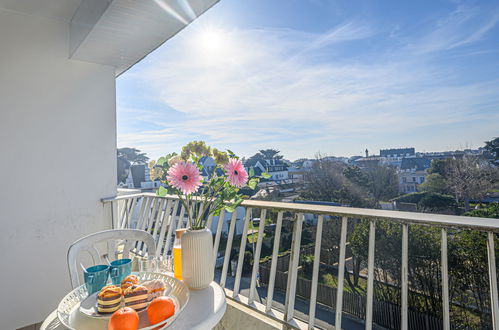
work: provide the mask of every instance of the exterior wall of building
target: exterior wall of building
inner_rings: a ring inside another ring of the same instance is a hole
[[[0,234],[1,267],[0,280],[4,302],[0,311],[1,329],[13,329],[41,321],[55,308],[60,300],[70,289],[70,283],[66,257],[69,245],[84,235],[109,228],[112,222],[99,198],[116,195],[116,142],[115,81],[114,68],[68,59],[69,23],[0,10],[0,149],[2,153],[0,176],[0,222],[2,227]]]

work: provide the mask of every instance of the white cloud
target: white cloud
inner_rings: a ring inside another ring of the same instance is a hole
[[[311,156],[318,150],[350,154],[340,141],[352,138],[368,138],[377,134],[403,134],[407,130],[460,123],[471,119],[476,120],[492,116],[486,111],[499,104],[499,80],[457,85],[449,83],[446,69],[429,65],[424,57],[412,55],[407,49],[401,49],[387,57],[372,54],[370,59],[343,58],[334,53],[346,43],[357,42],[373,35],[371,28],[354,22],[348,22],[322,34],[305,33],[288,29],[224,30],[200,24],[156,52],[141,69],[133,72],[130,77],[150,86],[162,102],[187,116],[186,120],[171,120],[161,117],[143,119],[154,121],[163,128],[152,131],[119,133],[120,145],[140,146],[154,156],[179,147],[181,143],[200,138],[221,147],[230,147],[247,155],[259,147],[277,147],[290,157]],[[464,44],[480,39],[495,23],[490,22],[460,42]],[[442,21],[442,30],[431,37],[425,49],[436,49],[437,39],[447,34],[447,22]],[[470,19],[465,13],[457,12],[449,20],[460,25]],[[459,47],[454,39],[444,47]],[[480,104],[481,100],[488,100],[489,104]],[[476,113],[477,106],[484,111]]]

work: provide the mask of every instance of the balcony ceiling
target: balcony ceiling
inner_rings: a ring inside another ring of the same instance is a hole
[[[0,0],[0,9],[53,19],[67,21],[70,26],[70,43],[68,51],[68,58],[94,63],[112,66],[116,68],[116,77],[125,71],[173,36],[220,0]]]
[[[0,9],[8,10],[35,16],[59,20],[70,21],[82,0],[9,0],[0,0]]]

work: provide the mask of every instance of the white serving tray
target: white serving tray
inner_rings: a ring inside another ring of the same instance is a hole
[[[61,323],[68,328],[76,330],[93,329],[107,329],[108,321],[108,317],[102,318],[91,317],[82,313],[80,307],[81,302],[88,298],[88,292],[84,284],[71,292],[62,299],[58,307],[57,312],[58,317]],[[189,291],[186,285],[182,282],[172,277],[165,274],[148,272],[138,273],[140,283],[154,279],[158,279],[162,280],[172,288],[168,296],[172,297],[176,306],[175,314],[166,320],[151,326],[147,317],[147,312],[139,312],[139,330],[166,329],[171,325],[184,309],[188,302],[189,298]]]

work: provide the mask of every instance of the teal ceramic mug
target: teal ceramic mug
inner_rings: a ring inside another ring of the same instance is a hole
[[[119,259],[112,261],[110,264],[110,276],[113,284],[115,285],[119,285],[125,277],[126,277],[131,274],[132,270],[132,260],[130,259]]]
[[[109,275],[110,269],[109,265],[97,265],[85,269],[84,274],[84,278],[86,287],[89,295],[102,289],[107,283]]]

